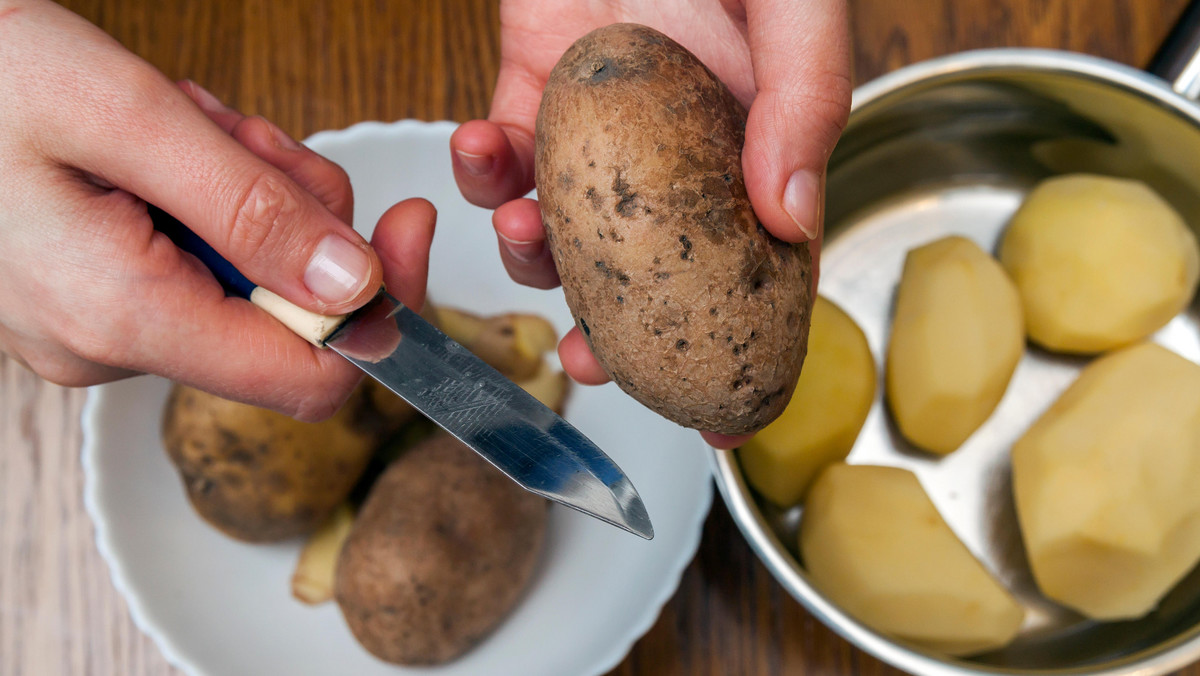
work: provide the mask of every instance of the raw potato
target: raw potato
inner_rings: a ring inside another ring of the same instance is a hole
[[[909,251],[898,288],[886,367],[886,392],[892,414],[903,436],[919,448],[945,455],[957,449],[989,416],[999,402],[1025,349],[1021,304],[1016,289],[999,264],[972,241],[953,235]]]
[[[746,112],[725,86],[689,52],[656,30],[632,24],[616,24],[593,31],[570,47],[550,74],[539,110],[536,131],[536,174],[541,214],[569,307],[602,367],[624,391],[660,414],[687,427],[732,434],[756,432],[780,414],[792,394],[804,356],[811,308],[811,264],[808,248],[774,239],[759,225],[746,194],[741,164]]]
[[[541,553],[547,517],[547,501],[521,488],[449,435],[437,435],[401,455],[382,475],[370,493],[343,548],[336,569],[335,598],[353,634],[366,649],[383,660],[400,664],[436,664],[460,656],[490,632],[514,608],[529,580]]]
[[[163,438],[166,451],[179,472],[192,505],[206,521],[233,538],[253,542],[275,541],[308,533],[320,526],[347,496],[365,468],[376,445],[391,425],[371,403],[367,390],[360,387],[333,417],[320,423],[303,423],[276,412],[228,400],[181,385],[174,385],[164,411]]]
[[[818,295],[813,311],[805,364],[790,402],[782,415],[738,450],[741,465],[751,486],[777,506],[787,507],[800,503],[815,476],[826,464],[847,458],[869,411],[876,391],[876,367],[866,337],[856,323],[840,307]]]
[[[312,534],[301,551],[291,582],[292,594],[296,599],[313,606],[333,599],[334,575],[336,563],[344,542],[353,526],[354,510],[349,504],[343,504],[337,508],[325,524]]]
[[[1000,246],[1000,259],[1020,290],[1030,339],[1048,349],[1072,353],[1097,353],[1136,342],[1154,333],[1190,303],[1200,278],[1200,256],[1195,235],[1171,206],[1147,186],[1137,181],[1094,175],[1067,175],[1046,180],[1030,193],[1010,223]]]
[[[534,376],[542,362],[542,356],[556,347],[558,338],[552,324],[543,317],[534,314],[508,313],[482,317],[462,310],[441,306],[437,311],[439,326],[447,335],[466,347],[494,368],[515,381],[523,380]]]
[[[1200,393],[1200,366],[1156,344],[1144,343],[1104,356],[1087,367],[1067,391],[1019,440],[1012,450],[1013,485],[1019,522],[1034,576],[1044,594],[1093,618],[1108,620],[1137,618],[1154,609],[1161,597],[1200,560]]]
[[[1013,639],[1023,622],[1024,610],[954,535],[911,472],[898,468],[834,463],[818,476],[807,501],[800,528],[800,548],[805,565],[816,587],[853,617],[876,630],[950,655],[965,655],[1000,648]]]

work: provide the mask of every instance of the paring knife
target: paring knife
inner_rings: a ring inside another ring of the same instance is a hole
[[[158,207],[148,206],[155,227],[206,265],[229,293],[250,300],[314,345],[330,348],[367,373],[468,446],[524,488],[647,539],[653,539],[653,527],[639,494],[620,468],[588,438],[532,396],[384,291],[362,308],[346,316],[324,316],[307,311],[254,284],[187,227]]]

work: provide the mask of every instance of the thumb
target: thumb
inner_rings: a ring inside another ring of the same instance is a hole
[[[93,174],[156,205],[180,220],[254,282],[305,308],[325,314],[345,313],[367,302],[383,281],[380,261],[365,240],[284,171],[258,157],[211,120],[182,90],[146,65],[136,62],[130,68],[139,74],[124,92],[105,91],[102,83],[95,88],[112,114],[96,122],[89,122],[64,130],[60,161]],[[303,147],[281,133],[273,137],[276,155],[305,155]],[[201,100],[209,108],[223,107],[218,101]],[[110,119],[120,119],[124,124],[111,124]]]
[[[819,238],[822,226],[825,166],[847,119],[851,95],[849,41],[844,0],[750,0],[746,1],[748,37],[757,93],[749,111],[743,159],[748,194],[761,223],[774,235],[791,243]]]

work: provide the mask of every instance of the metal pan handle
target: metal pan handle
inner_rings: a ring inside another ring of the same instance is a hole
[[[1176,92],[1192,100],[1200,100],[1200,0],[1193,0],[1184,10],[1176,23],[1146,68],[1147,71],[1168,81]]]

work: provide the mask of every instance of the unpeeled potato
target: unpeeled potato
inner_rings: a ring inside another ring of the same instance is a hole
[[[1095,619],[1124,619],[1140,617],[1154,608],[1160,599],[1200,558],[1200,366],[1156,344],[1144,343],[1106,355],[1088,366],[1071,386],[1012,448],[1012,475],[1017,514],[1034,576],[1044,594]]]
[[[787,507],[800,502],[816,474],[828,463],[843,459],[848,455],[869,412],[876,389],[876,367],[866,337],[851,317],[826,298],[818,296],[813,312],[806,360],[791,400],[782,415],[738,450],[742,467],[751,486],[776,505]]]
[[[1021,307],[1018,292],[999,264],[972,241],[960,236],[949,236],[909,251],[898,288],[886,367],[886,392],[891,411],[903,436],[919,448],[943,455],[954,451],[987,419],[1001,399],[1024,350],[1025,341]]]
[[[940,516],[913,473],[899,468],[836,463],[829,465],[818,477],[808,497],[800,529],[800,552],[815,586],[852,616],[873,629],[947,654],[964,655],[1002,647],[1014,638],[1023,621],[1024,610],[969,552]]]
[[[1096,353],[1137,342],[1158,330],[1190,303],[1200,279],[1200,253],[1195,236],[1174,208],[1147,186],[1137,181],[1094,175],[1066,175],[1046,180],[1032,191],[1015,214],[1001,242],[999,257],[1020,291],[1030,339],[1048,349],[1072,353]]]

